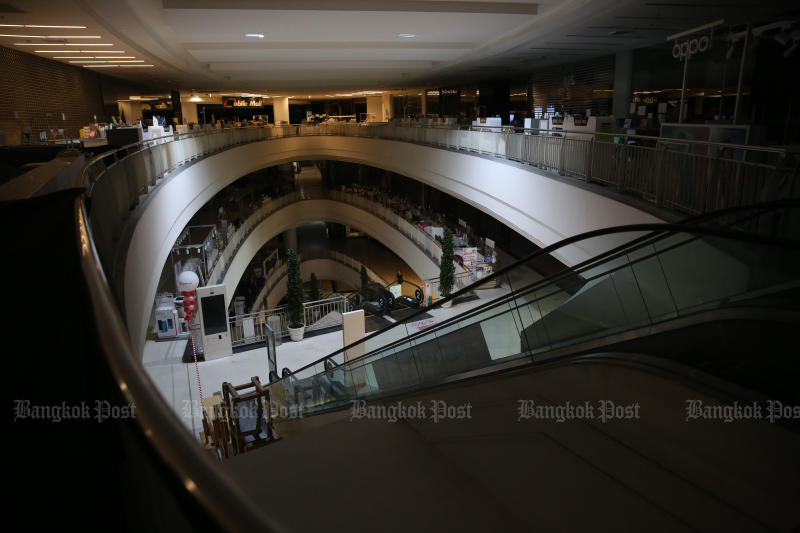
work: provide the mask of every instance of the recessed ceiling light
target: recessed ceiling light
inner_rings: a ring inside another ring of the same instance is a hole
[[[145,60],[115,60],[107,61],[103,60],[99,61],[93,60],[86,61],[80,60],[76,60],[74,61],[70,61],[70,63],[143,63]]]
[[[11,37],[24,38],[47,39],[98,39],[103,37],[97,35],[82,35],[84,36],[77,35],[31,35],[9,34],[0,34],[0,37]]]
[[[48,28],[71,29],[86,29],[86,26],[80,26],[58,25],[33,25],[11,24],[0,24],[0,27],[17,27],[40,28]]]
[[[246,33],[245,35],[244,33],[244,37],[251,38],[264,38],[264,34],[256,33]]]
[[[14,45],[19,46],[81,46],[114,46],[113,44],[109,44],[81,43],[14,43]]]
[[[400,33],[402,34],[397,34],[398,37],[403,38],[412,38],[416,37],[416,34],[404,33]]]

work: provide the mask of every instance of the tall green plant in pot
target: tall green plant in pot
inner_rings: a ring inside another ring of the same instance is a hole
[[[302,340],[304,333],[303,312],[303,287],[300,272],[300,265],[297,253],[292,249],[287,249],[287,313],[289,322],[288,327],[291,339],[294,341]]]
[[[439,289],[442,297],[446,297],[450,295],[452,291],[454,283],[454,276],[455,272],[454,263],[453,240],[453,233],[449,228],[445,228],[442,243],[442,255],[440,261]]]
[[[360,279],[361,283],[360,292],[361,296],[366,299],[368,293],[369,279],[367,271],[365,265],[361,265],[360,272]]]
[[[321,299],[319,288],[319,282],[316,274],[312,272],[310,278],[310,291],[309,289],[310,299],[312,302],[317,301]]]

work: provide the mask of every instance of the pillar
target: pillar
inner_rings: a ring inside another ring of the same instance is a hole
[[[284,121],[286,125],[290,123],[289,114],[289,105],[288,98],[273,98],[272,101],[274,117],[274,121],[275,125],[279,125]]]
[[[180,91],[173,89],[170,94],[170,99],[172,103],[173,111],[174,115],[173,116],[177,124],[184,124],[181,106]]]
[[[633,97],[632,90],[632,80],[633,50],[627,50],[625,51],[617,52],[615,58],[612,111],[615,118],[621,118],[626,117],[629,113],[629,107]]]
[[[385,93],[381,95],[382,100],[383,116],[382,121],[389,121],[393,115],[393,111],[392,98],[390,93]]]
[[[198,116],[198,107],[196,103],[191,101],[187,98],[181,98],[181,108],[183,120],[185,124],[194,123],[199,123]]]
[[[421,97],[421,115],[424,115],[423,116],[427,115],[427,89],[423,89],[423,91]]]
[[[380,122],[384,121],[383,114],[383,98],[379,95],[374,96],[366,96],[367,107],[368,121],[373,122]]]
[[[284,244],[287,249],[291,248],[296,251],[298,250],[298,246],[297,231],[295,227],[284,232],[283,235]]]
[[[510,92],[510,85],[508,81],[502,80],[503,81],[479,82],[479,96],[478,98],[479,106],[486,108],[486,117],[491,117],[500,116],[503,124],[509,124]]]

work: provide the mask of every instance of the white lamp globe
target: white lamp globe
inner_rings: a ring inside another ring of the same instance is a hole
[[[178,288],[180,292],[191,292],[195,290],[199,284],[199,277],[194,272],[190,271],[183,271],[178,277]]]

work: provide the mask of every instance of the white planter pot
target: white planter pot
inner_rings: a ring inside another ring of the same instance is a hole
[[[289,334],[292,341],[300,341],[303,339],[305,327],[306,326],[302,325],[297,328],[288,327]]]

